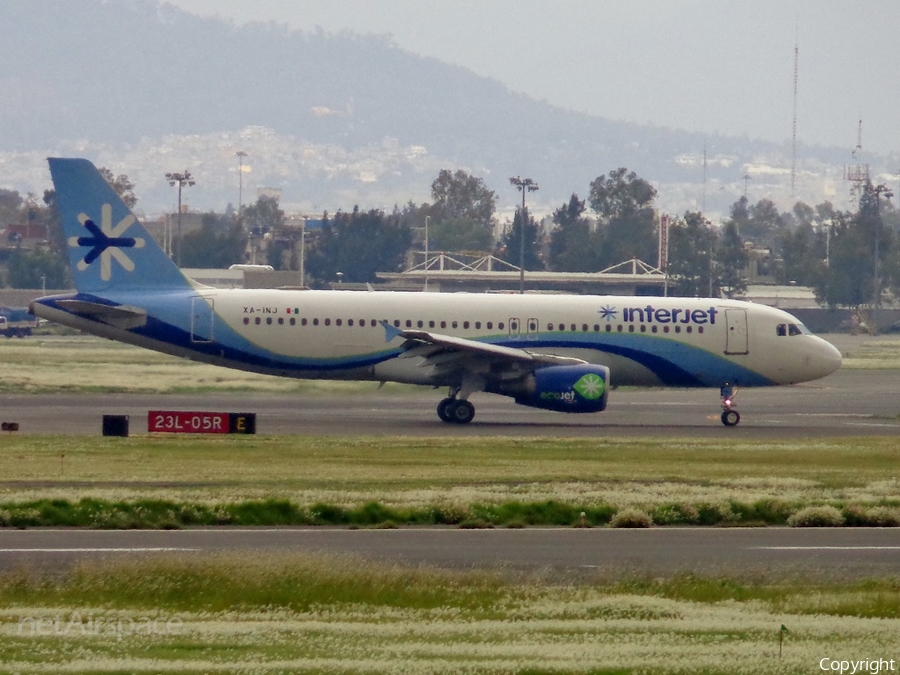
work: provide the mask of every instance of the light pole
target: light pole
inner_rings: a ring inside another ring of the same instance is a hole
[[[520,264],[520,294],[524,294],[525,256],[525,221],[526,217],[525,210],[525,197],[527,192],[533,192],[538,190],[539,186],[532,179],[528,178],[523,179],[517,176],[509,178],[510,184],[516,186],[517,190],[522,193],[522,203],[520,215],[520,254],[519,258]]]
[[[885,184],[880,184],[872,187],[870,183],[869,188],[874,195],[875,199],[875,220],[874,224],[875,234],[875,245],[874,249],[875,253],[874,262],[873,294],[872,323],[871,329],[873,334],[877,334],[877,310],[880,303],[879,253],[880,245],[881,218],[880,215],[880,198],[883,194],[886,199],[890,199],[894,195]]]
[[[242,214],[242,187],[243,165],[243,158],[247,156],[247,153],[240,149],[236,154],[239,160],[239,195],[238,216],[239,221]]]
[[[181,264],[182,236],[182,222],[181,218],[182,212],[182,188],[185,186],[192,186],[196,184],[187,168],[183,173],[166,173],[165,176],[169,182],[170,186],[178,185],[178,205],[177,222],[178,240],[176,250],[176,263],[180,268]]]
[[[425,267],[424,272],[425,276],[424,283],[424,291],[427,292],[428,290],[428,273],[429,261],[428,234],[428,230],[430,215],[426,215],[425,220]]]

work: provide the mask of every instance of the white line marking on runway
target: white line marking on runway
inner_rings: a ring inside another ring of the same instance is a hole
[[[749,548],[753,550],[780,550],[791,551],[795,550],[799,551],[816,550],[845,550],[849,551],[858,550],[900,550],[900,546],[758,546]]]
[[[149,552],[171,552],[194,551],[201,550],[196,548],[170,547],[116,547],[114,548],[8,548],[0,549],[0,553],[92,553]]]

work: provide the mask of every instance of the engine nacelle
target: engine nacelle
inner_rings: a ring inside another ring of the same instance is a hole
[[[609,368],[605,366],[585,364],[569,366],[550,366],[536,369],[526,384],[526,391],[515,396],[516,403],[533,407],[563,412],[582,413],[603,411],[607,404],[609,384]]]

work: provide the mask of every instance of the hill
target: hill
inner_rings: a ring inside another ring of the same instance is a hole
[[[784,193],[785,170],[790,171],[790,149],[773,144],[616,122],[567,111],[513,92],[500,83],[450,65],[401,50],[386,37],[290,30],[276,24],[237,26],[217,19],[200,18],[151,0],[17,0],[0,4],[0,95],[0,186],[38,191],[46,170],[40,166],[46,153],[83,154],[133,178],[144,209],[155,211],[170,207],[173,197],[161,174],[189,167],[199,181],[187,198],[201,208],[221,208],[237,201],[236,150],[249,152],[246,188],[270,186],[282,189],[285,201],[316,210],[424,201],[438,169],[463,167],[483,177],[490,187],[503,195],[511,175],[531,176],[542,186],[537,201],[552,209],[574,192],[586,196],[591,179],[623,165],[656,184],[668,210],[699,209],[703,198],[703,151],[706,147],[707,211],[723,210],[741,194],[748,165],[756,170],[754,188],[771,184]],[[796,196],[816,202],[823,166],[834,166],[850,157],[844,150],[802,147],[803,190]]]

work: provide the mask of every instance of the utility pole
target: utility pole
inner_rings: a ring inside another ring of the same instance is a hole
[[[196,184],[187,168],[183,173],[166,173],[165,176],[169,182],[170,186],[178,185],[178,203],[177,224],[178,240],[176,250],[176,264],[181,268],[182,234],[182,188],[185,186],[192,186]]]
[[[880,298],[881,292],[880,288],[879,267],[881,222],[880,209],[880,199],[882,195],[888,200],[894,195],[884,183],[875,186],[868,185],[868,190],[874,194],[875,200],[875,217],[874,228],[875,232],[873,294],[873,302],[871,324],[872,334],[877,334],[877,312],[880,305]]]
[[[525,197],[527,192],[537,191],[539,187],[532,179],[528,178],[523,179],[517,176],[509,178],[510,184],[516,186],[517,190],[522,193],[522,204],[520,214],[520,254],[519,258],[520,264],[520,294],[524,294],[525,258],[525,225],[526,227]]]
[[[242,214],[242,187],[243,165],[243,158],[247,156],[247,153],[240,149],[236,154],[239,159],[239,193],[238,216],[239,221]]]

